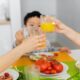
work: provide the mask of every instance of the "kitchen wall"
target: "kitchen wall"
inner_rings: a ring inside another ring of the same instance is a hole
[[[11,26],[8,24],[4,25],[0,25],[0,56],[7,53],[8,51],[12,49],[12,39]]]
[[[21,0],[21,7],[22,19],[23,19],[25,15],[29,12],[36,10],[41,12],[42,14],[51,15],[55,15],[56,17],[56,0],[50,0],[52,1],[48,0]]]
[[[79,31],[80,33],[80,3],[79,5],[80,1],[80,0],[57,0],[57,12],[58,18],[64,22],[66,24],[77,31]],[[71,41],[62,35],[58,35],[57,40],[58,42],[64,46],[68,46],[68,47],[73,49],[74,48],[78,48],[78,46],[76,45]],[[74,35],[73,34],[73,36],[74,36]]]
[[[21,29],[22,24],[21,23],[21,8],[20,1],[22,0],[9,0],[10,14],[11,21],[11,25],[13,36],[13,43],[15,40],[15,33],[20,29]]]
[[[12,49],[12,36],[11,27],[9,19],[10,18],[9,15],[9,0],[0,0],[0,56],[7,53],[8,51]]]
[[[9,0],[9,4],[10,16],[11,21],[9,22],[10,21],[0,20],[0,55],[6,54],[8,51],[12,49],[13,45],[13,44],[15,41],[15,35],[16,31],[18,31],[21,27],[22,26],[21,21],[21,11],[20,0]],[[0,8],[0,10],[1,10],[1,9]]]
[[[68,25],[72,28],[78,31],[80,30],[80,26],[79,28],[80,24],[79,23],[80,19],[79,14],[80,16],[80,4],[79,6],[80,0],[50,0],[52,1],[48,0],[10,0],[10,6],[11,18],[11,22],[13,33],[14,38],[15,36],[14,37],[15,33],[15,32],[21,28],[23,19],[26,13],[34,10],[37,10],[44,14],[49,15],[54,15],[64,22],[64,23]],[[77,46],[71,41],[62,35],[58,34],[58,36],[57,36],[54,34],[51,35],[50,33],[49,36],[50,34],[49,39],[52,41],[56,41],[57,39],[57,43],[58,41],[61,45],[62,43],[62,46],[67,46],[73,49],[73,48],[77,48]]]
[[[48,0],[21,0],[21,11],[22,21],[23,23],[23,19],[25,15],[29,12],[36,10],[41,12],[41,13],[46,15],[57,16],[56,9],[56,0],[50,0],[52,1]],[[48,39],[51,41],[55,41],[56,39],[56,34],[52,33],[53,34],[46,34],[48,35]]]

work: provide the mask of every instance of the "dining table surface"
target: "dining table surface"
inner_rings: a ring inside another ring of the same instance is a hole
[[[80,60],[80,50],[78,49],[73,49],[75,50],[71,50],[71,53],[67,53],[65,52],[59,53],[59,55],[56,59],[61,62],[66,64],[68,66],[67,77],[66,79],[50,79],[44,78],[40,80],[79,80],[80,79],[79,75],[78,78],[74,76],[76,76],[76,75],[79,71],[76,67],[76,65],[75,67],[76,62]],[[23,56],[13,64],[14,69],[16,66],[18,70],[19,68],[20,70],[20,66],[21,68],[27,66],[34,64],[34,61],[29,58],[30,57],[23,55],[25,56]],[[66,77],[65,73],[63,76]],[[74,79],[70,79],[73,77],[74,77]],[[53,53],[53,52],[52,51],[52,53]]]

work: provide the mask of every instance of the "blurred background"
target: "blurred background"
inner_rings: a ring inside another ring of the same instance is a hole
[[[80,0],[0,0],[0,53],[3,54],[13,48],[13,44],[15,41],[15,35],[16,31],[17,31],[23,27],[23,19],[26,13],[27,14],[29,12],[36,10],[41,12],[41,13],[45,15],[49,15],[57,18],[64,22],[66,24],[74,29],[79,32],[80,30],[80,4],[79,6]],[[70,49],[74,49],[78,48],[78,46],[68,39],[62,35],[53,33],[48,33],[47,36],[50,41],[52,46],[55,45],[53,46],[59,47],[66,46],[70,48]]]

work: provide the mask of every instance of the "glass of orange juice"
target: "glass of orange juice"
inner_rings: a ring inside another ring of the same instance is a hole
[[[43,33],[40,28],[40,27],[35,26],[31,26],[30,29],[31,29],[31,33],[29,34],[34,35],[39,35],[43,34]],[[42,49],[46,48],[46,35],[43,37],[45,38],[44,41],[40,41],[40,44],[42,45],[38,46]]]
[[[54,22],[49,19],[53,17],[50,17],[46,19],[45,20],[46,15],[45,18],[43,15],[41,18],[41,30],[44,32],[54,32],[55,30],[55,23]]]

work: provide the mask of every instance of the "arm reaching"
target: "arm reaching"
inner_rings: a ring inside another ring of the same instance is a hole
[[[63,34],[75,43],[80,46],[80,33],[77,32],[71,28],[67,26],[58,20],[54,20],[54,21],[56,25],[56,30],[54,30],[58,33],[59,33]]]
[[[18,59],[25,53],[28,53],[32,51],[37,49],[37,50],[42,48],[40,47],[42,44],[42,43],[45,39],[45,35],[39,35],[41,36],[37,36],[29,37],[29,38],[24,40],[21,44],[9,52],[5,55],[0,57],[0,72],[1,72],[7,68],[12,64]]]

